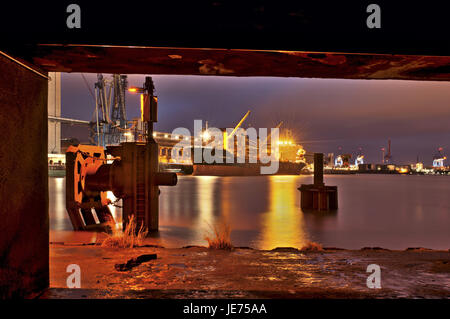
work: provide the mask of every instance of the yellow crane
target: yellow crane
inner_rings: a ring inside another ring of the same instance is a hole
[[[241,120],[236,126],[230,134],[229,136],[226,130],[223,134],[223,146],[224,150],[228,150],[228,140],[233,137],[237,130],[242,124],[248,116],[250,113],[250,109],[244,116]]]
[[[270,137],[272,141],[272,138],[273,132],[271,131],[270,135],[267,136],[263,144],[261,145],[264,145],[267,141],[269,137]],[[276,129],[279,129],[283,123],[283,121],[281,121],[276,127]]]
[[[259,145],[265,145],[270,137],[271,140],[272,138],[272,136],[274,132],[271,131],[270,135],[267,136],[263,142],[259,142]],[[283,121],[279,121],[281,122],[274,128],[279,129],[284,123]],[[258,142],[256,142],[256,144],[251,145],[254,147],[258,147]],[[253,143],[255,143],[254,140]],[[253,141],[248,141],[251,142]]]

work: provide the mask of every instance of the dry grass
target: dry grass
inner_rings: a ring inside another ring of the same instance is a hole
[[[149,232],[147,231],[142,224],[138,231],[137,228],[137,224],[134,215],[131,215],[128,223],[124,231],[118,230],[114,224],[110,226],[111,230],[111,234],[107,234],[108,237],[101,243],[101,247],[116,248],[131,248],[142,245],[143,241]]]
[[[299,250],[304,251],[323,251],[323,248],[321,244],[310,241],[309,241]]]
[[[223,220],[213,226],[209,224],[207,225],[211,228],[211,232],[205,235],[204,239],[208,242],[208,248],[212,249],[231,250],[233,249],[233,245],[232,245],[230,236],[231,232],[231,228],[226,220]]]

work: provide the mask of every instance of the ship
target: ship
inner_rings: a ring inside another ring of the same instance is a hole
[[[271,134],[263,141],[258,140],[253,147],[255,156],[250,156],[252,146],[247,137],[245,145],[245,154],[239,163],[237,157],[237,140],[233,136],[236,130],[243,122],[250,112],[249,110],[244,117],[228,136],[226,130],[222,129],[224,137],[222,143],[215,143],[223,147],[221,159],[219,162],[208,163],[204,161],[200,163],[195,163],[193,156],[195,149],[191,149],[192,160],[193,164],[192,175],[197,176],[247,176],[280,175],[299,175],[304,167],[307,165],[304,157],[305,151],[301,145],[296,143],[290,130],[288,130],[276,141],[277,145],[277,153],[274,157],[278,164],[272,164],[276,166],[271,174],[269,167],[272,163],[262,163],[258,155],[259,153],[258,145],[267,145],[268,153],[270,156],[271,144]],[[201,134],[206,145],[214,145],[214,141],[208,141],[207,129]],[[232,159],[231,163],[227,163],[227,157]],[[278,129],[282,124],[282,121],[276,128]],[[230,139],[235,142],[230,144]],[[201,152],[203,152],[205,146],[203,146]],[[233,148],[231,152],[227,150]],[[267,170],[263,172],[265,166]]]
[[[209,164],[204,163],[200,164],[193,164],[193,168],[192,175],[197,176],[248,176],[281,175],[299,175],[301,171],[306,165],[305,163],[279,162],[278,169],[274,174],[261,174],[261,168],[266,165],[259,163],[247,163],[219,164],[215,163]]]

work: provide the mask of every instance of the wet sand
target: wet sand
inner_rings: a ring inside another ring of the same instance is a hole
[[[398,251],[375,249],[348,250],[329,248],[322,251],[302,251],[292,248],[280,248],[272,250],[257,250],[246,248],[237,248],[231,251],[213,250],[203,247],[176,248],[144,247],[129,249],[103,248],[92,243],[67,243],[60,242],[50,244],[50,289],[40,297],[45,298],[450,298],[450,252],[441,250],[413,249]],[[68,274],[65,268],[70,264],[78,264],[81,269],[81,289],[67,289],[66,282]],[[366,271],[368,264],[378,264],[381,268],[381,289],[371,289],[367,287],[366,280],[369,275]],[[115,265],[146,254],[157,254],[157,259],[144,262],[127,271],[117,271]]]

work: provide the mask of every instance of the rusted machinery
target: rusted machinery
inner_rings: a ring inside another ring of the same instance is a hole
[[[74,230],[85,230],[97,226],[96,217],[100,225],[113,220],[108,204],[109,202],[106,191],[95,191],[89,190],[86,186],[86,176],[90,174],[95,174],[99,167],[105,163],[106,159],[105,150],[101,147],[86,145],[80,145],[76,146],[71,146],[67,149],[66,156],[66,207]]]
[[[85,145],[71,146],[66,153],[66,206],[70,219],[75,230],[86,230],[103,224],[114,219],[108,207],[107,191],[111,191],[115,197],[122,199],[123,225],[125,227],[131,215],[135,216],[138,228],[142,226],[150,231],[157,231],[159,222],[159,186],[173,186],[177,184],[177,177],[175,173],[159,172],[158,153],[158,146],[152,136],[153,124],[156,120],[157,99],[153,95],[153,85],[151,78],[147,78],[142,93],[141,103],[142,116],[147,126],[145,141],[141,142],[123,143],[117,146],[102,147]],[[107,155],[111,155],[109,159]]]

